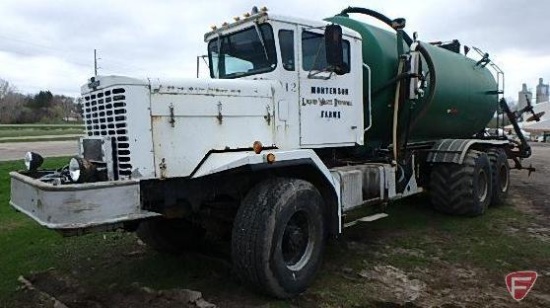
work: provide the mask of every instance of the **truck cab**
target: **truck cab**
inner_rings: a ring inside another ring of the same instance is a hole
[[[360,36],[354,31],[345,28],[342,35],[342,54],[344,69],[338,73],[331,71],[326,56],[324,32],[327,22],[315,22],[268,14],[265,10],[239,20],[234,23],[222,26],[204,35],[208,48],[209,69],[211,78],[218,79],[270,80],[275,82],[274,131],[276,145],[280,148],[311,148],[349,146],[363,143],[363,89],[362,42]]]

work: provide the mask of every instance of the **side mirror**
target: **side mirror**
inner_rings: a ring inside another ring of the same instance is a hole
[[[350,71],[344,62],[343,53],[342,26],[336,25],[332,25],[328,25],[325,29],[325,45],[326,61],[329,67],[329,69],[339,75],[342,75]]]

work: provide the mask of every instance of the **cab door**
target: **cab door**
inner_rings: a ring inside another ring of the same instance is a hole
[[[300,104],[299,89],[299,45],[299,39],[298,28],[296,24],[286,23],[274,24],[274,34],[278,42],[277,46],[279,58],[278,63],[279,69],[277,78],[280,82],[282,89],[278,93],[276,100],[276,132],[277,146],[281,148],[298,148],[300,131],[299,120],[299,108]]]
[[[300,147],[309,147],[350,146],[363,143],[363,104],[361,50],[361,43],[359,39],[350,37],[344,37],[343,46],[343,52],[344,62],[350,71],[342,75],[337,75],[326,70],[327,66],[325,52],[325,43],[323,29],[300,27],[299,39],[300,50],[298,55],[301,61],[299,69],[300,91]]]

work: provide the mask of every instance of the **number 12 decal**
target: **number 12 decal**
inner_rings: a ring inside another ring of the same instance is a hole
[[[285,83],[285,88],[287,92],[296,92],[297,90],[297,83],[293,82],[294,83]]]

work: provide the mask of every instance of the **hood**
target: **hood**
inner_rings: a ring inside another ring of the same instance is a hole
[[[229,96],[267,98],[273,98],[275,86],[275,81],[262,80],[208,79],[157,79],[151,81],[151,93],[168,94],[206,95],[209,96]]]

